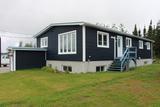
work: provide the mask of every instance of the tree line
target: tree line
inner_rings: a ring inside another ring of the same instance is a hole
[[[153,53],[155,58],[160,58],[160,21],[156,24],[158,25],[153,25],[152,20],[151,20],[148,27],[144,26],[143,31],[142,33],[140,29],[138,30],[137,26],[135,23],[134,29],[132,33],[133,35],[142,37],[150,39],[155,41],[153,44]]]

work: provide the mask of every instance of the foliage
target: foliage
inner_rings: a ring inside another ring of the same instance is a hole
[[[141,34],[141,30],[139,28],[138,35],[139,37],[143,36]]]
[[[119,27],[119,31],[126,33],[127,33],[127,31],[124,25],[122,24],[120,24]]]
[[[32,43],[26,43],[24,47],[33,47]]]
[[[113,107],[160,107],[160,83],[159,85],[160,77],[159,79],[160,73],[160,68],[158,63],[153,65],[137,68],[130,72],[107,72],[97,73],[75,74],[57,74],[51,75],[51,73],[36,69],[34,70],[28,70],[12,72],[10,73],[0,74],[0,107],[108,107],[106,106]]]
[[[23,42],[21,40],[19,43],[19,47],[23,47]]]
[[[44,67],[40,70],[47,72],[56,73],[56,70],[50,67],[46,66]]]
[[[147,38],[152,39],[153,35],[152,22],[152,21],[151,19],[150,24],[148,29]]]
[[[137,25],[135,23],[134,31],[132,33],[133,35],[138,36]]]
[[[145,26],[144,27],[143,32],[143,36],[145,39],[147,35],[147,31]]]
[[[141,35],[141,37],[148,38],[155,41],[155,43],[153,43],[153,49],[154,57],[156,58],[160,58],[160,20],[157,24],[157,26],[156,26],[152,24],[152,20],[151,19],[149,26],[148,27],[148,31],[144,25],[143,33],[143,37],[141,34],[140,30],[138,31],[138,35]],[[135,23],[135,27],[133,33],[135,36],[137,33],[137,28]]]

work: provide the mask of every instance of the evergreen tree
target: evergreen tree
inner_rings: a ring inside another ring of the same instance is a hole
[[[134,31],[132,33],[133,35],[138,36],[137,25],[135,23]]]
[[[139,28],[138,35],[139,37],[143,36],[141,34],[141,30]]]
[[[152,25],[152,21],[151,19],[150,24],[148,29],[147,38],[152,39],[153,39],[153,32]]]
[[[155,35],[154,40],[155,42],[153,46],[154,52],[154,56],[155,54],[156,58],[160,58],[160,25],[159,27],[157,23],[157,26],[155,30]]]
[[[145,39],[147,35],[146,32],[146,27],[144,26],[143,32],[143,36]]]

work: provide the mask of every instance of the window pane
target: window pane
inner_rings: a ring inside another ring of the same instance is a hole
[[[100,67],[96,67],[96,72],[100,72]]]
[[[120,46],[120,39],[118,37],[117,42],[119,48]]]
[[[67,66],[63,66],[63,71],[68,71]]]
[[[76,40],[75,35],[76,34],[72,33],[72,52],[75,52],[76,50]]]
[[[106,46],[107,46],[107,35],[104,35],[103,38],[103,45]]]
[[[71,52],[71,33],[69,33],[68,36],[68,52]]]
[[[102,35],[100,34],[98,34],[98,45],[102,45]]]
[[[68,71],[72,72],[70,71],[72,71],[72,67],[70,66],[68,66]]]
[[[60,41],[59,45],[60,43],[60,52],[63,52],[63,36],[61,36],[63,35],[59,36]]]
[[[128,48],[128,39],[126,39],[126,45]]]
[[[104,71],[104,66],[101,66],[101,71]]]
[[[67,37],[65,33],[64,38],[64,45],[63,43],[64,47],[64,52],[67,52]]]

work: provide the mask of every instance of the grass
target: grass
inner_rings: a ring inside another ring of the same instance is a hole
[[[59,107],[108,107],[106,106],[113,107],[160,107],[160,64],[154,64],[152,65],[138,68],[129,72],[109,72],[97,73],[75,74],[56,74],[48,72],[43,71],[38,69],[20,71],[2,74],[0,74],[0,107]]]

